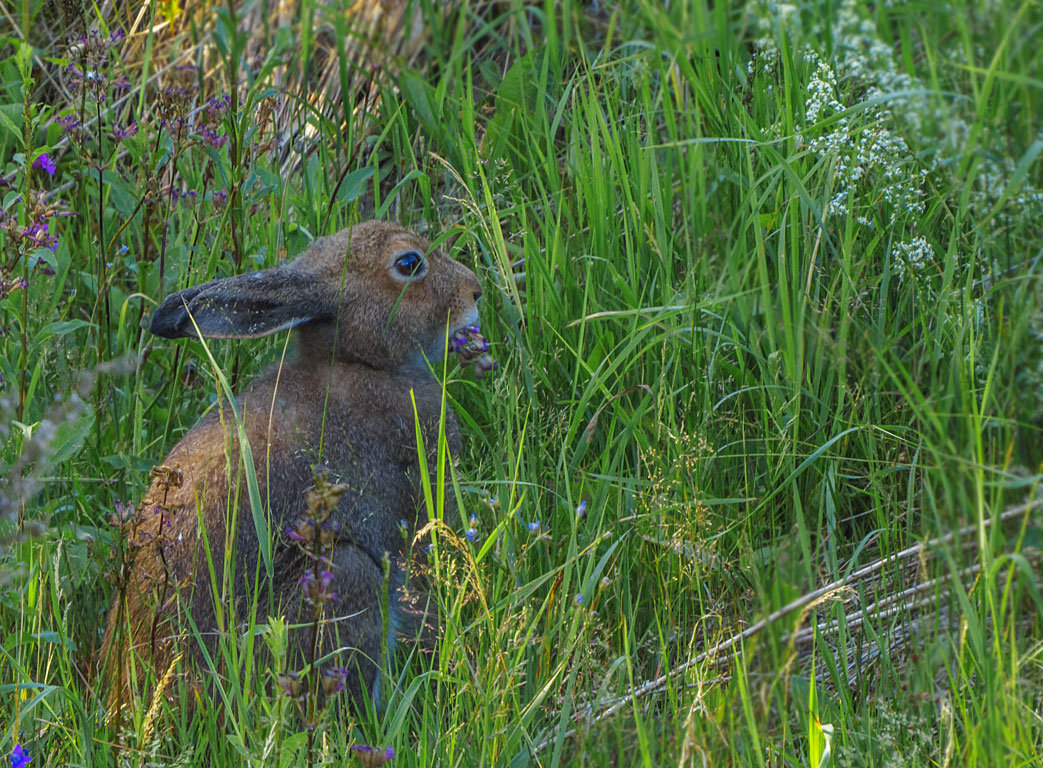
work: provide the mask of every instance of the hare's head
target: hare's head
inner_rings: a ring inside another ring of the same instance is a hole
[[[476,303],[482,291],[473,272],[430,247],[425,239],[397,225],[371,220],[314,242],[292,262],[262,271],[207,282],[167,297],[152,317],[150,332],[163,337],[255,338],[296,326],[300,334],[301,354],[310,360],[333,356],[343,362],[361,362],[376,368],[391,369],[422,365],[424,359],[441,360],[449,335],[478,321]]]

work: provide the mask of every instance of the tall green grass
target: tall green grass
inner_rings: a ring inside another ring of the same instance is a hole
[[[21,217],[27,190],[46,187],[77,215],[60,221],[61,234],[47,274],[3,244],[3,279],[29,278],[0,298],[3,498],[0,687],[4,754],[20,742],[43,764],[305,765],[306,736],[267,668],[254,668],[261,642],[280,653],[280,618],[221,641],[224,667],[208,706],[176,679],[171,702],[141,702],[119,731],[105,719],[94,660],[120,546],[107,515],[143,491],[148,470],[223,393],[200,343],[155,340],[144,330],[155,301],[188,284],[272,264],[319,236],[375,214],[430,232],[481,277],[483,328],[501,365],[494,379],[476,382],[454,367],[439,371],[466,434],[452,489],[431,489],[430,517],[443,509],[429,577],[441,624],[437,655],[408,647],[397,653],[383,708],[357,717],[336,708],[315,741],[320,761],[345,761],[351,743],[393,744],[400,765],[1039,765],[1043,744],[1038,490],[1043,446],[1043,315],[1041,311],[1041,11],[1038,3],[884,4],[827,1],[786,5],[687,2],[411,4],[424,18],[424,47],[412,64],[376,50],[353,58],[361,39],[343,9],[304,1],[288,29],[250,27],[246,20],[275,18],[266,4],[198,9],[174,46],[167,32],[139,32],[133,57],[110,56],[111,76],[124,71],[134,87],[77,149],[51,121],[60,110],[91,115],[57,86],[64,49],[39,31],[49,8],[25,0],[6,33],[8,51],[27,50],[0,63],[0,138],[6,215]],[[231,139],[219,148],[157,129],[159,93],[176,82],[203,87],[183,113],[240,84],[216,130]],[[282,354],[285,336],[265,341],[210,343],[209,352],[234,389]],[[28,169],[40,148],[59,160],[56,176]],[[118,144],[107,133],[134,118],[143,128]],[[853,147],[879,154],[853,177]],[[816,92],[831,105],[808,119]],[[189,72],[166,67],[176,59],[203,65]],[[361,75],[373,81],[364,100],[355,89]],[[276,132],[257,117],[270,107]]]

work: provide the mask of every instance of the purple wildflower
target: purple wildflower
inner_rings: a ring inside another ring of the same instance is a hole
[[[328,602],[336,597],[336,593],[329,592],[329,587],[333,578],[332,572],[324,569],[317,578],[313,570],[308,570],[300,580],[306,599],[313,604]]]
[[[363,768],[378,768],[388,761],[394,758],[394,749],[390,746],[383,748],[375,747],[368,745],[355,745],[351,749],[358,758]]]
[[[467,530],[465,534],[466,539],[470,542],[474,542],[477,537],[477,533],[478,533],[476,529],[472,527]]]
[[[222,119],[229,109],[231,102],[230,96],[227,95],[219,99],[217,98],[211,98],[208,103],[207,108],[208,119],[211,123],[215,123]]]
[[[332,667],[324,670],[322,681],[324,691],[329,696],[347,689],[347,679],[349,672],[348,668],[340,667]]]
[[[309,544],[314,542],[317,528],[314,520],[310,517],[306,517],[298,523],[294,530],[287,529],[287,533],[291,539],[300,543],[305,543]]]
[[[577,517],[582,517],[586,510],[587,506],[587,502],[583,499],[579,504],[576,509],[576,513]]]
[[[292,698],[300,698],[303,694],[303,681],[300,673],[289,672],[278,674],[278,682],[283,694]]]
[[[539,519],[529,523],[528,528],[530,532],[537,532],[540,528],[540,523]]]
[[[21,744],[17,744],[14,749],[11,755],[11,768],[25,768],[32,759]]]
[[[54,251],[58,242],[58,235],[51,232],[49,222],[55,218],[72,215],[72,213],[61,209],[61,200],[49,200],[45,190],[31,190],[26,205],[26,225],[20,225],[14,216],[4,211],[0,211],[0,230],[5,231],[17,250],[28,253],[40,247],[44,247]],[[22,202],[20,198],[11,203]]]
[[[173,187],[170,191],[170,199],[175,202],[182,200],[186,200],[190,202],[195,202],[197,195],[197,191],[191,189],[183,191],[179,188]]]
[[[48,175],[53,176],[56,171],[56,165],[46,152],[36,158],[32,165],[33,169],[43,169]]]
[[[134,504],[125,504],[118,499],[113,499],[113,506],[116,510],[116,516],[121,520],[129,520],[134,514]]]
[[[320,525],[320,543],[324,546],[329,546],[334,542],[341,530],[341,524],[336,520],[332,519],[328,519]]]
[[[581,593],[577,593],[575,596],[575,603],[578,605],[582,605],[584,601],[584,595]]]
[[[53,121],[67,132],[72,132],[80,128],[81,122],[73,114],[69,114],[58,117]]]
[[[476,352],[483,352],[487,350],[488,344],[484,338],[480,334],[480,327],[477,323],[473,325],[456,332],[450,341],[454,353],[459,353],[467,347],[469,351]]]
[[[132,121],[124,126],[119,126],[115,127],[112,134],[112,138],[117,141],[132,137],[136,135],[138,131],[138,124]]]
[[[215,149],[219,149],[228,143],[228,137],[219,135],[212,129],[208,126],[204,125],[200,125],[196,127],[196,133],[200,135],[204,141]]]
[[[25,241],[37,247],[43,247],[48,249],[53,253],[56,249],[59,238],[49,231],[49,224],[47,220],[43,219],[36,219],[29,224],[23,231],[22,235]]]

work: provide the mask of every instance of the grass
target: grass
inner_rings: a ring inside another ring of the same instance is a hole
[[[1043,53],[1036,43],[1043,16],[1038,2],[744,4],[624,0],[614,3],[406,3],[423,22],[419,39],[392,25],[360,28],[367,11],[304,1],[281,16],[268,4],[130,6],[63,22],[129,32],[97,61],[107,99],[101,106],[71,83],[52,5],[27,0],[5,10],[0,85],[0,154],[7,233],[1,234],[0,605],[0,753],[24,744],[38,765],[297,765],[345,760],[350,744],[392,745],[400,765],[1041,765],[1043,609],[1039,586],[1043,402],[1041,283]],[[482,323],[501,369],[481,383],[452,366],[441,372],[465,433],[454,489],[435,488],[426,506],[437,532],[431,582],[441,621],[438,655],[398,652],[383,709],[354,716],[337,707],[316,735],[314,750],[260,650],[282,652],[287,618],[254,613],[255,629],[223,638],[206,706],[179,676],[167,682],[173,701],[141,702],[118,730],[104,715],[95,657],[123,546],[109,514],[144,491],[148,472],[207,409],[282,355],[287,336],[248,342],[166,342],[147,335],[147,317],[162,296],[193,283],[273,264],[314,238],[370,216],[391,218],[439,237],[483,282]],[[34,189],[76,215],[50,221],[61,235],[52,254],[19,237]],[[40,150],[58,163],[54,176],[32,165]],[[52,122],[65,113],[86,125],[72,132]],[[229,95],[210,116],[206,100]],[[136,136],[112,138],[134,120]],[[463,538],[474,513],[476,541]]]

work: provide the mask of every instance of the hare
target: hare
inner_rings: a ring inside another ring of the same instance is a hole
[[[310,562],[293,538],[293,526],[306,517],[306,496],[319,469],[344,487],[331,512],[328,573],[326,623],[320,652],[341,651],[335,663],[348,668],[347,687],[356,706],[368,695],[377,700],[385,621],[381,608],[382,591],[390,591],[390,629],[401,621],[400,589],[404,583],[402,521],[413,531],[422,502],[414,412],[430,449],[439,430],[443,393],[426,362],[442,360],[445,349],[485,344],[477,331],[479,283],[473,272],[432,248],[422,237],[389,222],[369,221],[315,241],[292,262],[262,271],[207,282],[167,297],[152,316],[150,331],[159,337],[255,338],[293,327],[297,337],[296,358],[268,370],[237,396],[237,407],[252,451],[260,495],[269,514],[274,576],[260,596],[261,616],[269,605],[292,621],[311,616],[303,608],[301,579]],[[185,634],[189,618],[205,639],[216,635],[215,602],[245,600],[264,567],[240,456],[234,416],[228,408],[201,419],[170,452],[137,509],[131,542],[137,546],[132,568],[109,613],[101,654],[111,686],[110,707],[119,708],[132,687],[131,658],[146,660],[159,678],[172,667],[174,639]],[[222,585],[227,550],[234,545],[234,581],[230,595],[213,594],[211,583]],[[445,429],[451,452],[461,444],[455,415],[446,408]],[[311,643],[310,634],[297,628],[294,648]],[[390,587],[385,580],[385,557],[391,564]]]

